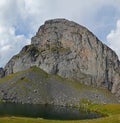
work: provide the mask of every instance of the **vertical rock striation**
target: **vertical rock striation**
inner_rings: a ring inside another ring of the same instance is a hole
[[[3,78],[5,76],[5,72],[3,68],[0,68],[0,78]]]

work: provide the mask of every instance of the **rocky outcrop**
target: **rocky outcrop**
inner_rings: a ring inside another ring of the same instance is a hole
[[[31,45],[27,46],[26,46],[22,49],[20,53],[13,57],[7,64],[4,69],[5,71],[5,75],[6,75],[30,68],[30,67],[35,65],[50,74],[56,74],[62,77],[76,80],[83,84],[90,85],[96,87],[103,87],[109,90],[113,93],[118,97],[120,97],[120,63],[118,58],[114,51],[112,50],[101,42],[94,34],[84,27],[74,22],[69,21],[65,19],[53,19],[55,20],[50,20],[45,22],[45,24],[41,26],[36,34],[31,40]]]

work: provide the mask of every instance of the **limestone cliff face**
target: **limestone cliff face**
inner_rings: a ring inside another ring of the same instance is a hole
[[[45,24],[41,26],[36,34],[31,40],[31,45],[27,46],[24,47],[19,54],[13,57],[7,64],[4,69],[5,71],[5,75],[26,69],[31,67],[32,66],[36,65],[37,66],[45,71],[50,74],[57,74],[63,77],[71,79],[75,79],[81,83],[94,86],[95,87],[102,87],[106,88],[114,93],[119,97],[120,97],[120,63],[117,56],[115,52],[98,40],[96,36],[92,34],[89,30],[82,26],[70,21],[63,19],[56,19],[54,20],[50,20],[45,22]]]

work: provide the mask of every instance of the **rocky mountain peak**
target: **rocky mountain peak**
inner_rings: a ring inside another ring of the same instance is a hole
[[[54,20],[50,20],[45,22],[45,24],[40,27],[36,35],[36,36],[33,37],[31,43],[32,44],[36,46],[42,47],[43,48],[54,47],[54,46],[59,48],[63,47],[64,48],[70,48],[72,50],[76,49],[76,46],[77,48],[83,35],[87,35],[85,36],[92,34],[92,33],[88,31],[85,27],[81,26],[74,22],[66,20],[67,19],[56,19]],[[39,40],[38,38],[39,36]]]
[[[62,77],[70,79],[73,79],[81,83],[92,86],[97,87],[103,87],[109,90],[119,97],[120,95],[120,63],[118,58],[115,52],[101,42],[94,34],[84,27],[74,22],[66,20],[67,19],[53,19],[55,20],[50,20],[45,22],[45,24],[41,26],[36,34],[31,40],[31,45],[27,46],[26,46],[22,49],[20,53],[13,57],[6,65],[4,69],[6,75],[30,68],[32,66],[36,66],[47,72],[49,74],[56,74]]]

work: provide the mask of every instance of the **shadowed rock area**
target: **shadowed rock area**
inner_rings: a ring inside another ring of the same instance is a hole
[[[50,20],[45,22],[45,24],[41,26],[36,34],[31,40],[31,45],[26,46],[21,50],[19,54],[15,55],[6,65],[4,69],[5,70],[1,69],[0,73],[2,73],[0,77],[6,76],[10,74],[25,70],[31,67],[32,66],[36,66],[49,74],[62,76],[60,77],[64,78],[68,78],[67,79],[76,81],[85,85],[91,86],[94,87],[104,88],[110,91],[115,94],[119,99],[120,97],[120,63],[118,58],[115,52],[100,41],[97,38],[94,34],[84,27],[74,22],[66,20],[67,19],[53,19],[55,20]],[[54,86],[58,84],[54,83]],[[71,90],[67,92],[71,93]]]

